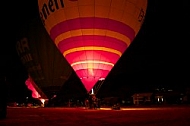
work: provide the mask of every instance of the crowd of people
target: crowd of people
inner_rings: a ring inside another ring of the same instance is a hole
[[[85,108],[88,109],[99,109],[100,107],[100,99],[95,96],[94,94],[90,94],[88,98],[85,99]]]

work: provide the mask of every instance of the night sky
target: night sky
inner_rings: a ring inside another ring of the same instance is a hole
[[[189,0],[183,0],[175,2],[174,1],[166,3],[166,0],[149,0],[147,12],[144,23],[136,38],[124,54],[116,65],[113,70],[108,77],[107,81],[115,82],[107,86],[113,87],[117,86],[122,87],[122,85],[133,86],[137,88],[144,86],[146,87],[155,85],[156,86],[165,86],[190,87],[190,62],[189,58],[190,56],[189,41],[190,43],[189,34],[189,19],[190,13],[188,12],[189,4]],[[14,1],[7,1],[2,4],[5,8],[1,8],[2,16],[1,31],[1,35],[3,31],[1,46],[1,65],[1,74],[5,74],[7,77],[10,89],[9,92],[15,92],[18,96],[22,95],[27,92],[26,88],[24,83],[27,77],[27,73],[19,58],[17,54],[15,45],[17,38],[16,34],[19,30],[18,29],[26,22],[36,17],[38,13],[37,0],[20,0]],[[103,86],[106,87],[106,84]]]

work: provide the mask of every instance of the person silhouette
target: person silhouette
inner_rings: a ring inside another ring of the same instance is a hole
[[[6,77],[4,76],[0,76],[0,119],[2,119],[6,118],[7,114],[7,92]]]

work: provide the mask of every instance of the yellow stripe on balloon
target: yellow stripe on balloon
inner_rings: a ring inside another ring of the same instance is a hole
[[[113,53],[119,55],[121,58],[122,53],[119,51],[114,49],[103,47],[97,47],[91,46],[88,46],[84,47],[79,47],[70,49],[64,52],[63,51],[63,56],[66,56],[68,54],[79,51],[85,51],[89,50],[96,51],[104,51]]]
[[[112,63],[102,61],[92,60],[85,60],[87,61],[82,61],[76,62],[71,64],[72,67],[76,65],[87,64],[100,64],[109,65],[113,67],[115,65]],[[89,66],[90,68],[90,65]],[[93,68],[93,67],[92,66],[92,68]]]
[[[73,30],[63,33],[56,37],[54,43],[55,41],[56,46],[58,46],[59,42],[63,41],[63,40],[71,37],[75,37],[83,35],[95,35],[102,36],[106,36],[110,37],[115,38],[124,42],[128,45],[130,45],[131,42],[129,38],[126,36],[117,32],[112,31],[103,29],[80,29],[76,30]]]
[[[84,6],[83,5],[75,6],[70,6],[66,4],[64,8],[60,8],[57,12],[56,10],[52,16],[51,13],[48,17],[48,20],[46,20],[45,24],[49,24],[47,25],[49,26],[45,25],[45,26],[48,32],[57,24],[67,20],[86,17],[90,17],[107,18],[115,20],[121,22],[130,26],[134,29],[137,26],[135,25],[140,25],[143,23],[138,21],[138,17],[141,10],[142,8],[145,12],[146,11],[147,3],[146,2],[142,1],[138,1],[139,4],[136,5],[130,1],[128,1],[119,8],[118,6],[117,8],[114,6],[121,2],[116,1],[112,1],[111,7],[109,6],[107,6],[106,2],[101,5],[96,5],[88,4]],[[137,29],[135,29],[137,35],[139,28],[138,26]],[[142,3],[145,3],[144,5],[142,7]],[[130,17],[131,18],[126,18],[126,17]]]

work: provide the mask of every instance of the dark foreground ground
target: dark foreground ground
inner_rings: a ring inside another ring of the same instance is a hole
[[[171,106],[169,107],[153,107],[147,108],[149,107],[125,108],[121,108],[121,110],[116,110],[106,109],[102,108],[98,110],[87,109],[81,108],[7,108],[7,118],[0,121],[0,126],[190,126],[190,106]]]

